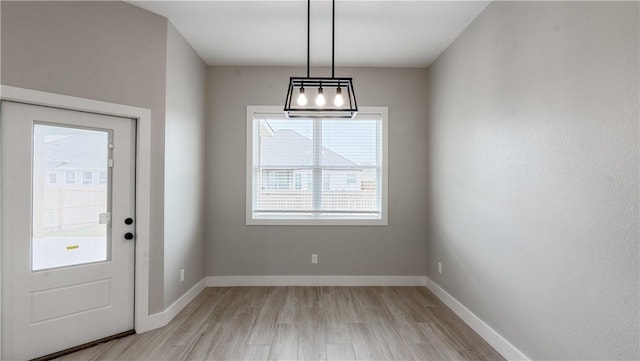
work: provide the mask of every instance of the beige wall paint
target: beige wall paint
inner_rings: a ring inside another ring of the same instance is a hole
[[[150,252],[150,284],[149,307],[151,313],[164,310],[163,248],[164,136],[166,51],[167,22],[164,18],[122,2],[20,2],[2,1],[1,37],[2,57],[1,84],[146,108],[151,109],[152,123],[151,165],[152,177],[151,189],[152,201]]]
[[[431,233],[428,243],[428,276],[532,359],[639,359],[639,151],[639,2],[493,2],[428,70],[429,134]],[[443,275],[437,273],[437,262],[443,262]]]
[[[424,140],[427,129],[424,101],[424,69],[336,69],[337,76],[353,76],[359,106],[389,106],[389,226],[354,227],[350,226],[245,226],[246,105],[283,105],[289,76],[305,74],[303,68],[257,67],[210,67],[208,71],[207,134],[207,202],[207,276],[237,275],[423,275],[425,271],[426,199],[426,164],[427,146]],[[319,253],[319,265],[310,264],[311,253]],[[330,74],[325,69],[311,74]]]
[[[200,58],[173,25],[169,23],[167,31],[166,114],[165,142],[164,235],[164,306],[168,307],[193,286],[204,278],[205,274],[204,202],[205,156],[204,138],[205,122],[205,92],[206,66]],[[183,282],[180,281],[180,269],[184,269],[185,277]]]

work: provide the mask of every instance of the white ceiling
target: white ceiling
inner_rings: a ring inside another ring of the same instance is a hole
[[[128,1],[134,5],[168,18],[208,65],[306,66],[306,0],[272,1],[237,1]],[[336,0],[336,27],[335,57],[336,67],[346,66],[379,67],[427,67],[484,9],[490,1],[396,1]],[[331,63],[331,0],[312,0],[311,5],[311,66],[325,66]]]

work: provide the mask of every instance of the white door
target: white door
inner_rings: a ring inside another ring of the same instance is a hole
[[[135,123],[130,119],[4,101],[0,103],[2,187],[2,360],[32,359],[133,329],[134,311],[134,243],[132,239],[134,232],[134,175]]]

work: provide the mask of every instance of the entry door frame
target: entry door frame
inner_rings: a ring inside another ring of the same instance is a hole
[[[129,118],[133,119],[136,123],[135,168],[135,208],[136,226],[134,284],[134,327],[137,333],[145,332],[157,327],[150,316],[148,307],[149,301],[149,260],[151,196],[150,190],[151,176],[151,113],[149,109],[70,96],[16,87],[4,85],[0,85],[0,101],[12,101],[36,105]],[[0,245],[3,242],[0,231]],[[3,337],[0,333],[0,346]],[[0,163],[0,173],[2,168]]]

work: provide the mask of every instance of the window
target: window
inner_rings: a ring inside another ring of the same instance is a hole
[[[107,171],[100,171],[99,174],[99,184],[107,184],[108,180],[108,175]]]
[[[356,183],[356,180],[357,178],[355,174],[350,174],[346,176],[346,184],[353,185],[357,184]]]
[[[65,184],[74,184],[76,183],[75,176],[75,172],[73,171],[65,171]]]
[[[386,203],[387,172],[386,165],[387,109],[383,107],[361,109],[355,119],[286,119],[280,107],[247,107],[247,148],[247,224],[312,225],[387,225]]]
[[[91,184],[93,184],[93,173],[90,171],[86,171],[82,172],[82,184],[86,185]]]
[[[301,190],[302,188],[302,174],[295,174],[295,189],[297,190]]]
[[[264,169],[262,172],[262,181],[261,188],[265,190],[289,190],[291,182],[293,170],[274,170]]]
[[[49,173],[49,184],[57,184],[57,173]]]

